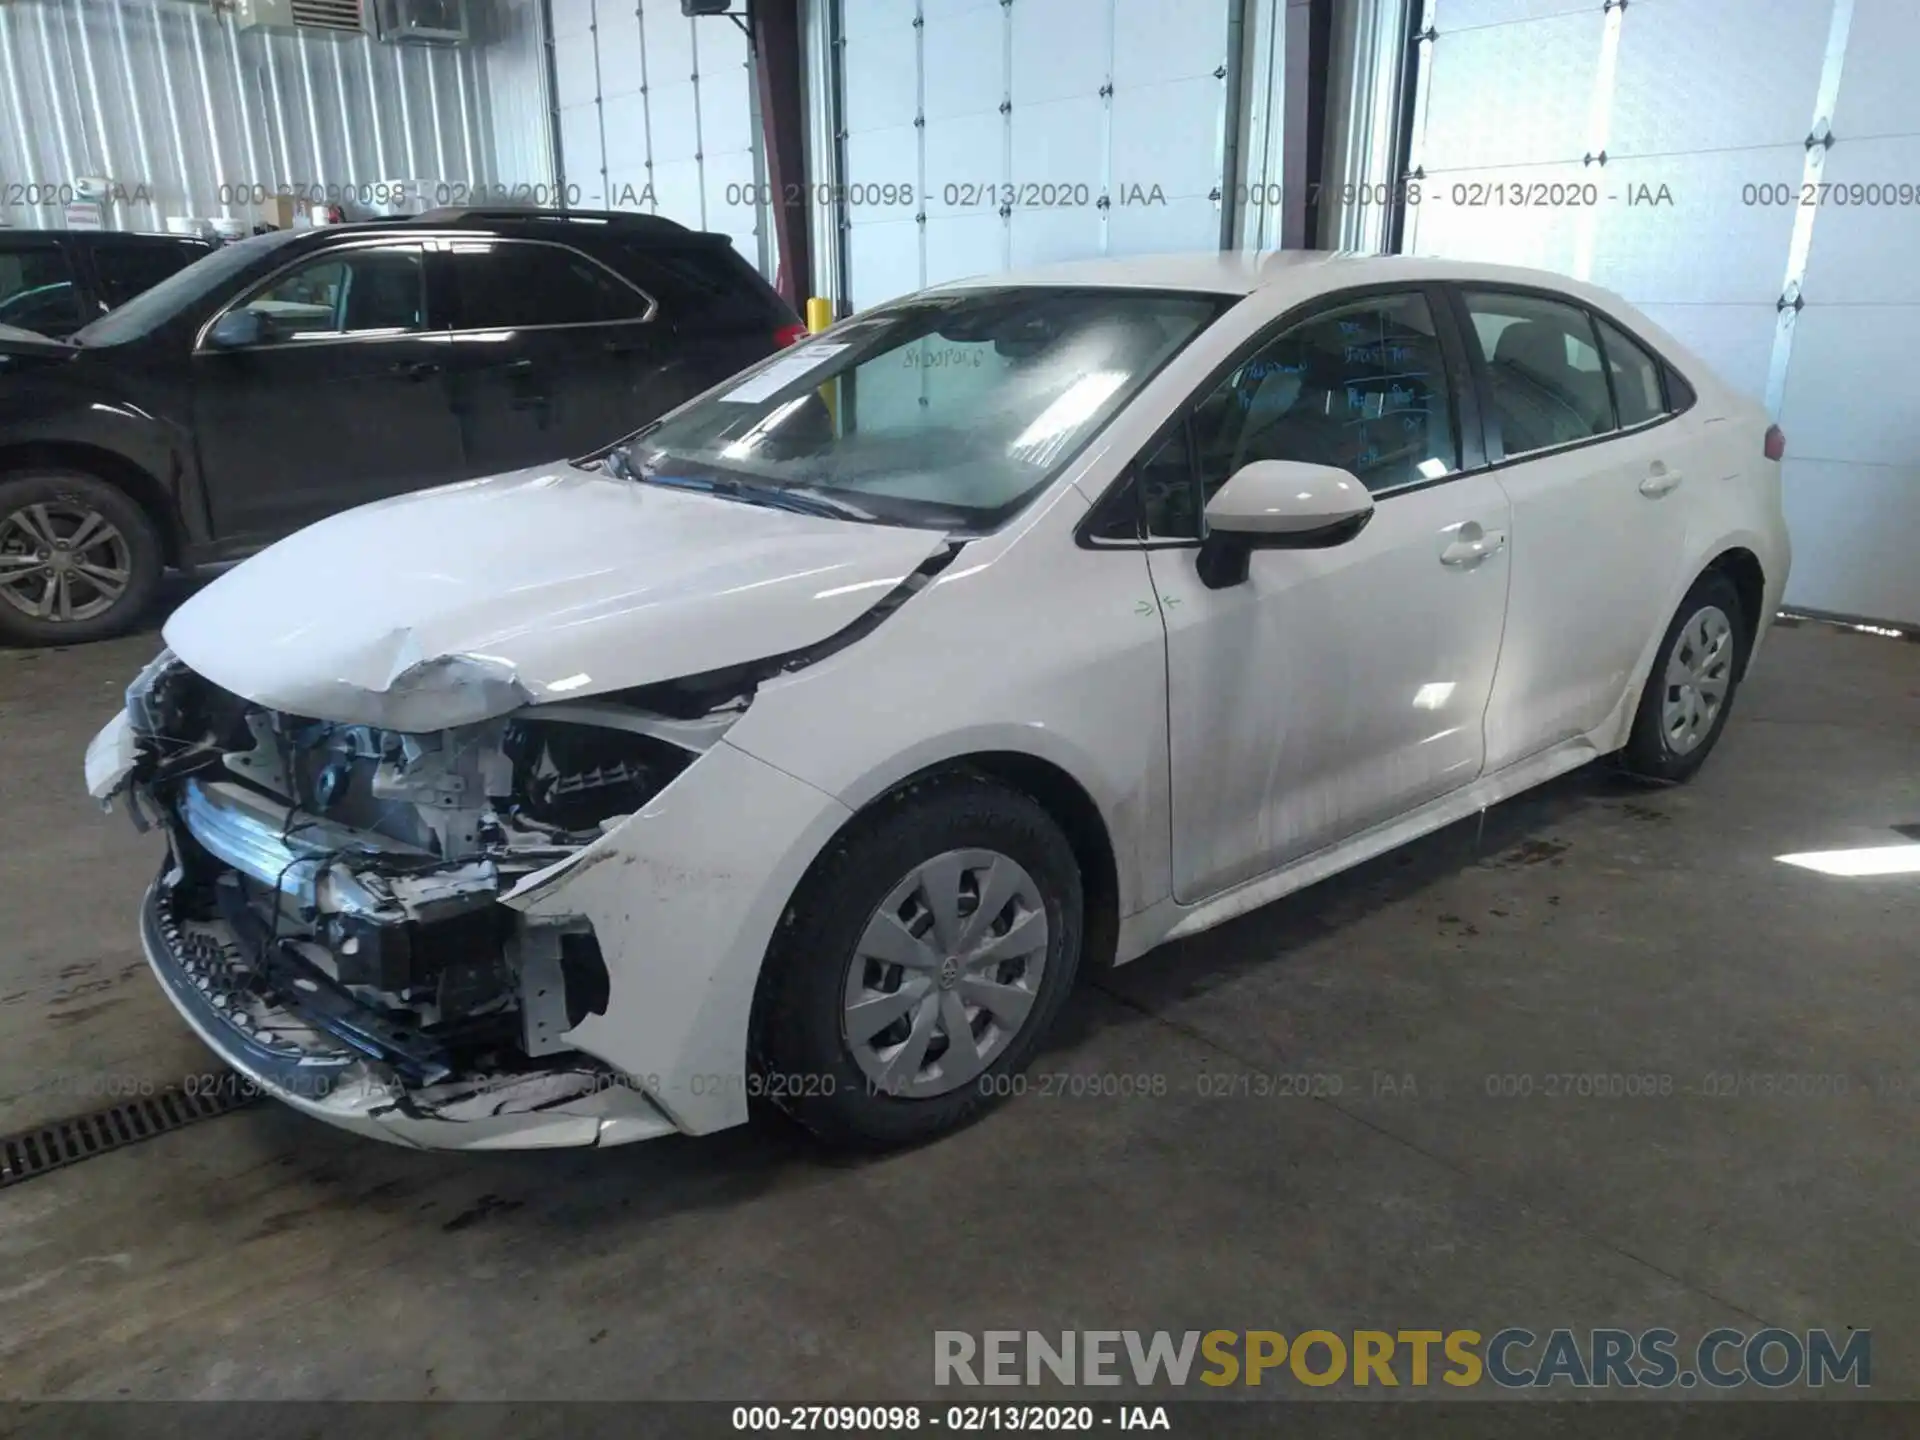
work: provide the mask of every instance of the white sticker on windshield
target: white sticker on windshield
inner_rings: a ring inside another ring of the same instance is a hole
[[[846,343],[821,343],[806,347],[805,351],[776,361],[741,385],[717,398],[722,401],[737,403],[757,403],[765,400],[786,386],[824,365],[850,346]]]

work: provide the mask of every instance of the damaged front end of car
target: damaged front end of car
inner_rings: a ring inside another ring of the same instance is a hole
[[[139,826],[164,829],[170,852],[143,906],[142,933],[155,973],[182,1014],[217,1052],[265,1089],[322,1118],[405,1143],[478,1147],[611,1143],[674,1130],[642,1081],[570,1045],[569,1031],[608,1007],[609,974],[590,918],[514,906],[665,788],[723,733],[748,702],[662,687],[579,703],[519,706],[497,716],[420,732],[318,720],[268,709],[218,688],[165,651],[129,687],[126,709],[88,752],[89,787],[101,801],[123,796]]]

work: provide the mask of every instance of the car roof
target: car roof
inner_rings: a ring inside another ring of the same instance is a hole
[[[1379,255],[1337,251],[1284,250],[1174,253],[1071,261],[1014,271],[970,277],[937,287],[941,291],[1010,286],[1066,286],[1144,288],[1242,296],[1281,287],[1306,294],[1367,285],[1446,280],[1540,287],[1591,300],[1619,301],[1606,291],[1566,276],[1538,269],[1402,255]]]

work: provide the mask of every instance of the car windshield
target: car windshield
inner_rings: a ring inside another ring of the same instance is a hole
[[[74,337],[75,342],[87,346],[115,345],[140,338],[181,311],[226,286],[230,281],[300,233],[290,230],[273,232],[228,243],[129,299],[126,303],[82,328]]]
[[[885,523],[978,530],[991,528],[1033,497],[1154,374],[1227,306],[1227,298],[1141,290],[1000,287],[915,298],[861,317],[783,353],[638,436],[609,458],[615,469],[649,483],[688,485],[746,499]]]

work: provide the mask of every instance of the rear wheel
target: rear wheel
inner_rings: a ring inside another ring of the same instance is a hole
[[[117,487],[84,472],[38,471],[0,478],[0,640],[23,645],[82,643],[121,634],[136,624],[153,598],[165,565],[160,534],[139,504]]]
[[[1698,770],[1723,730],[1746,661],[1748,628],[1737,588],[1729,577],[1716,570],[1705,573],[1687,594],[1670,625],[1649,674],[1623,760],[1628,770],[1648,778],[1672,782],[1685,781]]]
[[[983,777],[957,774],[923,782],[884,803],[835,843],[804,880],[769,954],[756,1011],[754,1067],[758,1091],[829,1143],[872,1148],[917,1142],[957,1127],[1015,1088],[1009,1078],[1026,1067],[1071,988],[1081,949],[1083,892],[1073,851],[1056,824],[1033,799]]]

